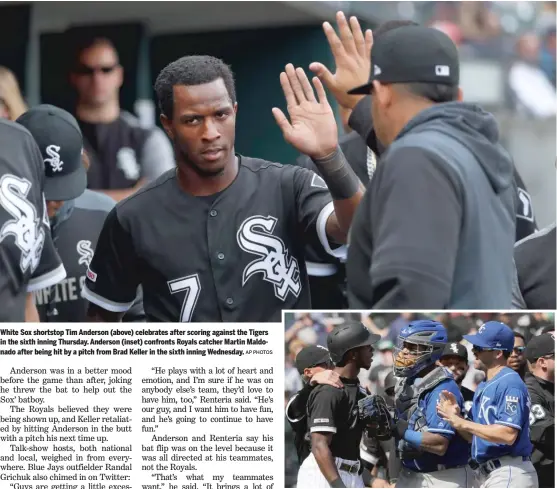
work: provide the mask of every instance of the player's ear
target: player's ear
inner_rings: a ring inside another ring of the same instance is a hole
[[[174,141],[174,134],[171,121],[170,120],[167,116],[161,113],[160,118],[161,123],[168,137],[173,141]]]
[[[462,102],[463,100],[463,91],[459,86],[458,90],[457,101]]]
[[[237,114],[238,108],[238,104],[239,103],[235,102],[233,108],[235,114]]]

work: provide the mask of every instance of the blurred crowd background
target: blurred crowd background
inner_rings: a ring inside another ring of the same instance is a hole
[[[23,104],[51,103],[73,112],[76,99],[69,77],[76,34],[85,31],[111,39],[117,51],[125,76],[119,95],[122,109],[134,113],[145,127],[159,124],[152,86],[157,73],[169,62],[187,54],[210,54],[221,58],[231,65],[236,75],[239,106],[236,148],[241,153],[285,163],[293,163],[297,155],[284,141],[269,109],[274,106],[285,108],[278,75],[288,61],[306,68],[313,61],[321,61],[332,68],[332,60],[321,26],[323,20],[334,21],[334,13],[341,8],[347,15],[357,15],[364,27],[373,28],[385,20],[405,18],[441,29],[453,38],[461,53],[461,84],[467,101],[478,102],[498,118],[504,143],[514,158],[518,169],[532,197],[539,228],[555,221],[555,114],[557,106],[555,83],[555,2],[393,2],[306,2],[280,1],[275,2],[137,2],[132,5],[127,2],[0,2],[0,18],[3,26],[0,35],[0,83],[0,115],[20,111]]]
[[[359,375],[360,383],[369,389],[371,393],[383,395],[385,378],[392,369],[393,363],[393,350],[400,332],[412,320],[429,318],[439,321],[447,328],[449,342],[461,342],[468,349],[469,369],[461,385],[474,391],[478,385],[484,378],[484,373],[473,367],[474,357],[471,344],[462,339],[463,335],[476,333],[478,328],[485,322],[493,320],[500,321],[510,326],[517,335],[514,346],[525,346],[532,337],[555,328],[555,317],[553,313],[413,313],[388,314],[368,312],[348,313],[313,313],[285,313],[285,407],[289,399],[303,386],[300,375],[294,365],[297,353],[306,346],[311,345],[327,346],[326,340],[328,333],[348,320],[362,321],[372,332],[381,335],[381,339],[376,345],[372,364],[370,370],[361,370]],[[298,462],[293,443],[293,435],[289,424],[285,422],[286,436],[286,487],[295,487],[298,468]],[[516,360],[511,356],[512,361]]]

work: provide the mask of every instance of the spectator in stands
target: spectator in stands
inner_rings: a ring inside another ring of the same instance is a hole
[[[159,127],[147,128],[141,127],[138,119],[130,113],[121,110],[119,102],[119,90],[122,85],[124,73],[117,52],[110,40],[103,38],[77,40],[76,56],[70,77],[70,81],[77,92],[78,98],[75,112],[85,140],[85,148],[91,159],[91,166],[88,176],[88,188],[101,191],[118,201],[129,196],[143,185],[175,167],[175,163],[171,143]]]
[[[543,42],[540,51],[539,65],[554,88],[556,85],[556,52],[557,48],[556,41],[556,26],[550,27],[542,38]]]
[[[514,334],[514,345],[513,350],[511,354],[507,360],[507,366],[517,372],[523,380],[527,369],[526,360],[524,352],[526,345],[524,336],[520,333],[515,331]]]
[[[0,66],[0,118],[8,119],[14,121],[28,109],[22,96],[19,85],[15,76],[11,70],[3,66]]]
[[[508,80],[517,112],[536,118],[544,118],[555,117],[557,110],[557,96],[555,87],[548,79],[538,63],[540,48],[540,42],[535,34],[526,34],[519,38],[516,45],[516,52],[517,58],[511,67]]]
[[[458,2],[440,1],[438,2],[434,2],[434,11],[433,18],[429,21],[429,26],[437,29],[443,32],[458,46],[462,40],[462,31],[457,21],[458,17]]]

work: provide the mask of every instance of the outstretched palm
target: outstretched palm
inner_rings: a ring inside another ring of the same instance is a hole
[[[303,69],[299,68],[295,69],[290,63],[280,76],[280,80],[287,104],[287,110],[290,117],[290,122],[279,108],[273,108],[273,114],[284,135],[285,140],[300,152],[314,158],[319,158],[330,154],[336,149],[338,142],[337,127],[333,112],[328,102],[321,82],[315,77],[313,81],[317,94],[317,100],[313,89]]]

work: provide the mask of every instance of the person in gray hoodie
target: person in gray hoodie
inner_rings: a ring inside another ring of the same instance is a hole
[[[498,127],[494,117],[475,105],[462,102],[462,94],[459,88],[459,62],[457,49],[448,37],[436,29],[410,25],[396,28],[376,38],[371,52],[372,68],[369,83],[351,90],[350,94],[371,95],[372,119],[377,140],[386,149],[356,214],[351,228],[347,267],[348,295],[350,308],[415,309],[507,309],[511,307],[516,204],[512,160],[500,144]]]

